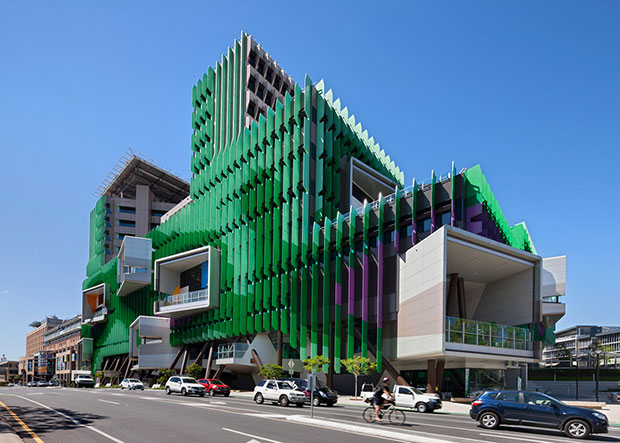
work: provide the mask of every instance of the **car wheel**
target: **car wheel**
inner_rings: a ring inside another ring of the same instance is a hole
[[[588,424],[584,421],[579,419],[574,419],[576,420],[571,420],[567,422],[564,428],[564,431],[567,436],[572,438],[583,439],[587,438],[590,433],[590,428]]]
[[[205,394],[199,394],[200,397],[205,397]]]
[[[282,395],[279,400],[279,405],[285,407],[287,407],[289,404],[289,400],[287,396],[286,395]]]
[[[224,394],[225,397],[229,397],[230,395],[230,393],[228,393]]]
[[[261,393],[257,393],[254,399],[257,404],[263,404],[264,400],[264,399]]]
[[[483,412],[479,418],[479,422],[481,426],[487,429],[494,429],[498,427],[500,423],[499,416],[492,412]]]
[[[416,410],[420,413],[426,413],[428,409],[428,407],[426,403],[423,403],[421,402],[416,405]]]
[[[334,402],[329,402],[325,404],[329,407],[333,407],[334,406]]]
[[[296,406],[299,407],[303,407],[304,405],[304,403],[296,403]]]
[[[215,396],[215,392],[213,389],[209,391],[209,395],[211,396]]]
[[[313,406],[318,407],[320,404],[320,399],[318,397],[314,397],[313,402]]]
[[[181,393],[182,396],[187,396],[187,392],[185,388],[182,388]]]
[[[124,388],[121,384],[121,390],[124,390]]]
[[[166,387],[165,390],[167,395],[170,395],[171,393],[170,387]]]

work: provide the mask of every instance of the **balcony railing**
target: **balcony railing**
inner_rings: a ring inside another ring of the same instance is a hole
[[[243,358],[248,349],[249,345],[246,343],[231,343],[218,346],[217,356],[217,360],[224,359],[238,359]]]
[[[165,297],[163,301],[160,301],[159,307],[164,307],[197,302],[204,301],[208,301],[208,288],[198,290],[174,295],[169,295]]]
[[[517,327],[483,322],[453,317],[446,317],[446,342],[471,345],[486,346],[497,348],[531,351],[532,347],[531,333],[528,329]]]

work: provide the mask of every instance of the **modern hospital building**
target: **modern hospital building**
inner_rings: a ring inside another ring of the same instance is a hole
[[[90,215],[89,261],[82,296],[82,338],[79,351],[80,367],[122,378],[130,374],[148,377],[163,368],[183,369],[195,362],[240,388],[251,384],[262,364],[277,363],[294,373],[304,373],[300,360],[321,354],[333,362],[324,368],[328,383],[339,387],[351,382],[339,360],[361,354],[377,362],[377,370],[403,382],[458,392],[473,388],[473,374],[501,374],[509,387],[527,383],[527,364],[540,361],[544,343],[553,341],[554,324],[564,315],[565,257],[543,258],[538,255],[525,223],[510,226],[479,166],[458,170],[453,164],[444,174],[431,173],[427,180],[405,182],[404,174],[323,81],[295,83],[252,37],[244,33],[192,89],[191,183],[135,155],[127,156],[99,190],[100,197]]]

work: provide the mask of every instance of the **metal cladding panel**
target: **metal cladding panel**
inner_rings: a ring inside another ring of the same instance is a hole
[[[355,269],[356,265],[355,238],[356,225],[355,227],[356,216],[355,211],[351,205],[349,215],[349,243],[348,266],[348,296],[347,319],[347,358],[353,358],[354,354],[354,329],[355,299]]]

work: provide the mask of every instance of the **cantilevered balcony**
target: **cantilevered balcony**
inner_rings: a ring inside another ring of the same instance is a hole
[[[117,292],[119,298],[125,296],[141,288],[151,284],[151,280],[152,268],[151,264],[152,258],[152,243],[151,239],[145,238],[126,236],[123,241],[118,254],[117,267],[117,281],[120,286]]]
[[[168,317],[179,317],[191,315],[205,310],[212,307],[209,298],[208,287],[203,289],[172,295],[165,296],[162,300],[155,301],[154,311],[156,315]]]
[[[196,314],[219,306],[219,299],[220,255],[218,249],[207,246],[155,260],[155,275],[154,282],[155,290],[159,291],[162,297],[154,303],[154,315],[176,318]]]
[[[108,290],[106,284],[100,284],[82,291],[82,323],[86,324],[90,323],[94,324],[106,321],[108,312],[107,308],[108,300]]]
[[[445,346],[447,350],[484,353],[520,357],[531,357],[533,353],[532,335],[529,329],[518,327],[452,317],[446,317],[445,326]]]

